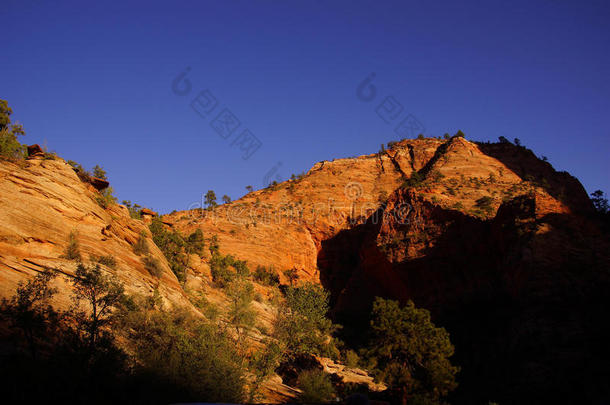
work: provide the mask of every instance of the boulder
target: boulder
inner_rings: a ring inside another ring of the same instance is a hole
[[[90,177],[89,181],[92,186],[97,190],[100,191],[105,189],[109,186],[109,182],[105,180],[98,178],[94,177]]]
[[[44,152],[41,147],[37,144],[35,144],[27,146],[27,151],[28,157],[31,157],[44,156]]]
[[[158,216],[159,215],[155,212],[147,208],[142,208],[140,212],[142,215],[146,215],[154,217]]]

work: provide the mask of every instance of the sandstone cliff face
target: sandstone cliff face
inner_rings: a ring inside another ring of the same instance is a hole
[[[432,311],[435,323],[447,328],[456,347],[456,359],[462,369],[456,403],[474,403],[494,400],[505,403],[548,402],[554,399],[591,401],[604,395],[599,371],[610,333],[602,320],[608,305],[610,241],[588,217],[593,208],[581,184],[567,173],[559,173],[527,149],[508,144],[475,144],[462,138],[401,141],[376,154],[316,163],[304,177],[251,193],[212,211],[195,209],[162,216],[164,224],[187,235],[201,228],[205,237],[218,236],[221,252],[246,261],[252,270],[258,265],[274,267],[283,283],[289,283],[282,271],[296,268],[299,279],[322,283],[332,294],[333,316],[344,325],[345,340],[359,344],[371,301],[376,295],[414,302]],[[0,296],[12,295],[17,282],[48,266],[71,276],[77,263],[63,258],[71,232],[76,230],[85,262],[92,255],[115,255],[117,270],[104,267],[124,281],[128,290],[148,294],[157,283],[168,303],[190,306],[185,291],[203,291],[208,301],[223,306],[227,299],[211,280],[207,257],[192,256],[184,289],[180,286],[160,251],[149,241],[152,256],[159,260],[164,271],[160,280],[153,279],[132,248],[142,230],[148,232],[144,222],[131,219],[125,207],[113,206],[103,210],[95,200],[97,191],[79,180],[72,168],[60,160],[45,160],[38,158],[19,165],[1,162],[0,170]],[[270,398],[289,398],[295,391],[277,381],[269,383]],[[274,309],[264,303],[254,303],[261,325],[269,328]],[[66,288],[60,290],[59,304],[68,305]],[[265,297],[269,292],[258,284],[255,289]],[[253,339],[263,339],[263,334],[253,333]]]
[[[380,153],[353,158],[319,162],[301,179],[283,182],[276,186],[253,192],[231,203],[222,205],[211,211],[198,209],[173,213],[164,217],[164,221],[186,234],[200,227],[206,235],[217,234],[223,251],[248,262],[253,267],[257,265],[272,265],[281,274],[281,270],[296,268],[301,279],[319,281],[319,262],[323,243],[344,231],[364,224],[408,178],[417,172],[425,180],[417,190],[417,197],[441,209],[454,210],[472,218],[491,219],[504,200],[520,195],[537,193],[539,214],[550,213],[590,212],[591,205],[585,191],[577,180],[567,174],[555,172],[548,163],[540,161],[530,151],[508,144],[479,145],[458,137],[449,141],[435,139],[407,140],[396,143],[389,149]],[[477,207],[477,200],[488,196],[491,204],[484,210]],[[408,215],[409,205],[396,208],[392,215]]]
[[[128,291],[149,294],[158,282],[146,269],[142,261],[142,257],[135,254],[132,247],[142,231],[147,232],[150,254],[159,261],[163,271],[160,281],[160,292],[170,302],[187,303],[176,278],[169,268],[164,257],[151,240],[149,232],[142,222],[131,219],[125,207],[117,205],[104,209],[96,202],[97,192],[93,187],[82,182],[71,167],[61,159],[51,160],[36,158],[19,163],[0,162],[0,295],[5,297],[13,294],[17,283],[46,268],[56,269],[68,276],[57,280],[59,287],[58,304],[65,306],[69,304],[68,288],[61,288],[73,274],[78,264],[74,261],[63,258],[72,232],[76,233],[84,263],[88,263],[91,256],[113,255],[117,263],[116,270],[102,265],[105,271],[115,274],[125,284]]]
[[[599,327],[605,310],[610,308],[604,291],[609,291],[609,241],[588,218],[593,209],[584,188],[570,174],[558,172],[527,149],[510,144],[475,144],[460,137],[447,141],[434,139],[401,141],[382,153],[356,158],[317,163],[302,180],[293,180],[253,193],[213,211],[178,212],[166,218],[177,229],[188,232],[200,227],[206,235],[218,234],[223,253],[229,253],[253,265],[271,265],[278,271],[295,267],[301,279],[320,282],[331,291],[334,318],[345,325],[345,339],[357,343],[361,338],[371,300],[376,296],[415,301],[416,305],[430,309],[436,322],[448,329],[456,346],[456,360],[462,368],[456,402],[469,403],[497,400],[502,403],[549,402],[556,400],[593,400],[604,396],[600,361],[595,361],[596,351],[609,352],[598,343],[610,336],[607,326]],[[409,187],[400,187],[410,177]],[[569,378],[571,385],[561,383]]]

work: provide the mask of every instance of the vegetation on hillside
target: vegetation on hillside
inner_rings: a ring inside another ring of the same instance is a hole
[[[23,158],[26,153],[26,147],[18,141],[18,137],[26,135],[22,125],[18,123],[12,123],[10,116],[13,111],[8,105],[7,100],[0,100],[0,159],[15,160]]]
[[[400,393],[402,403],[414,400],[426,403],[437,403],[457,386],[455,378],[459,368],[451,364],[449,358],[454,354],[454,348],[450,341],[448,333],[442,328],[436,327],[431,321],[428,310],[416,308],[410,300],[402,307],[398,302],[377,297],[374,303],[371,318],[370,331],[371,337],[365,352],[375,367],[376,377]]]
[[[187,237],[185,237],[178,231],[167,230],[159,218],[153,218],[152,222],[149,226],[152,236],[153,241],[163,253],[166,258],[171,269],[177,277],[179,281],[184,282],[186,278],[186,270],[188,266],[189,254],[197,254],[201,255],[204,247],[203,235],[201,230],[197,230]]]

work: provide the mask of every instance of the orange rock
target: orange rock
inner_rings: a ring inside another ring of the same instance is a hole
[[[35,144],[27,146],[27,151],[28,157],[42,156],[44,153],[41,147],[37,144]]]
[[[96,192],[88,189],[88,184],[81,182],[72,168],[62,160],[29,160],[23,165],[0,161],[0,269],[0,295],[5,297],[13,294],[17,283],[46,268],[53,268],[71,276],[77,267],[75,262],[62,258],[68,244],[70,232],[76,232],[83,260],[88,263],[91,256],[113,255],[117,263],[116,269],[104,268],[108,272],[115,274],[124,282],[128,291],[149,294],[158,282],[146,269],[141,258],[133,252],[132,246],[146,228],[144,224],[129,217],[128,213],[117,205],[105,210],[95,202]],[[163,270],[160,291],[171,302],[189,305],[177,280],[159,249],[148,239],[151,257],[158,259]],[[70,290],[67,286],[59,291],[58,301],[68,306]]]

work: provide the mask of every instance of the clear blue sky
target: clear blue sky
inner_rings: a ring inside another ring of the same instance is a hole
[[[157,1],[83,2],[4,0],[0,8],[4,38],[0,68],[0,98],[7,99],[16,119],[23,123],[28,134],[23,142],[47,144],[48,148],[87,167],[104,165],[118,198],[131,200],[163,212],[185,209],[209,189],[238,198],[249,184],[260,189],[264,179],[288,178],[290,174],[308,170],[316,161],[376,152],[381,144],[401,137],[394,133],[395,124],[409,114],[417,118],[428,136],[463,130],[470,140],[496,140],[498,136],[517,137],[560,170],[567,170],[579,178],[589,192],[600,188],[610,193],[610,3],[560,0],[455,2],[411,1]],[[210,124],[227,107],[241,124],[226,140]],[[246,161],[238,147],[230,144],[247,128],[263,145]],[[200,117],[189,104],[205,88],[216,98],[218,104],[208,117]],[[403,105],[400,116],[387,125],[375,111],[387,95]],[[356,87],[373,71],[376,98],[368,102],[356,97]],[[181,96],[172,91],[172,81],[188,66],[191,92]],[[267,175],[280,161],[281,165],[271,176]]]

